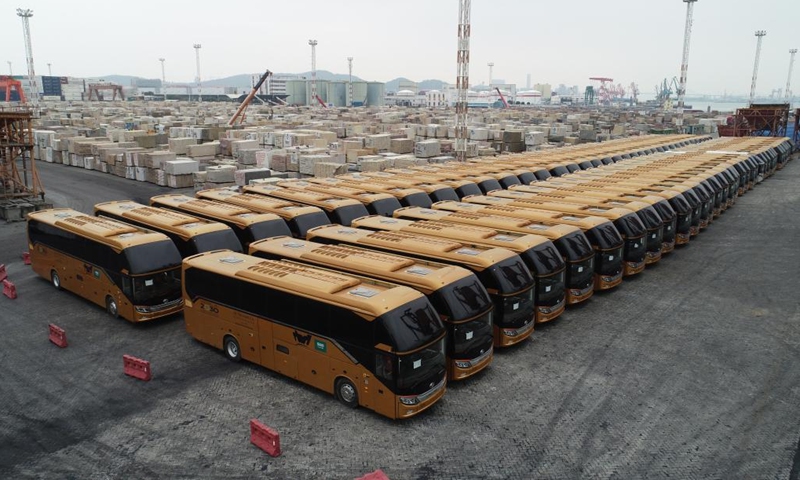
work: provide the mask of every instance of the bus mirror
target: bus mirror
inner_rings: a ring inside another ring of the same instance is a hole
[[[378,350],[384,351],[390,353],[392,352],[392,348],[389,346],[385,344],[381,343],[375,345],[375,348]]]

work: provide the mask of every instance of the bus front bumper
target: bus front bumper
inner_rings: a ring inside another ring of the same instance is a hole
[[[583,289],[573,289],[571,288],[567,290],[567,304],[572,305],[580,303],[589,299],[593,295],[594,291],[594,284],[592,284],[587,287]]]
[[[536,323],[545,323],[555,319],[561,315],[565,311],[566,299],[567,298],[563,299],[555,305],[551,306],[540,306],[536,307]]]
[[[659,251],[655,252],[650,251],[646,252],[645,263],[647,265],[653,264],[659,262],[662,256],[662,250],[657,250]]]
[[[519,328],[503,327],[496,326],[495,345],[497,347],[507,347],[518,343],[528,338],[533,333],[535,321],[532,319],[529,323]]]
[[[409,405],[402,403],[398,398],[397,417],[398,419],[411,417],[429,408],[433,405],[444,395],[446,388],[446,377],[438,384],[426,392],[422,394],[415,396],[417,403],[413,405]]]
[[[671,252],[674,251],[676,244],[677,239],[676,241],[668,242],[663,242],[662,245],[662,251],[661,249],[662,255],[666,254]]]
[[[633,262],[629,261],[625,261],[624,266],[624,276],[630,276],[638,274],[644,271],[645,265],[645,261]]]
[[[616,287],[622,283],[623,273],[621,270],[620,272],[614,275],[607,275],[595,274],[595,289],[600,291],[604,290],[608,290]]]
[[[450,379],[455,381],[465,379],[479,372],[491,364],[493,357],[493,347],[490,346],[487,351],[479,356],[469,360],[455,359],[451,360],[451,368]]]

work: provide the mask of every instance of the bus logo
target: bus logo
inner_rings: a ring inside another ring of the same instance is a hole
[[[303,335],[299,333],[296,329],[293,333],[294,338],[297,343],[305,345],[309,345],[311,340],[312,335],[310,334]]]
[[[204,303],[200,303],[200,306],[199,304],[200,309],[214,314],[219,314],[219,309],[215,306]]]
[[[327,346],[325,342],[320,340],[315,340],[314,345],[315,345],[315,349],[323,353],[327,353]]]

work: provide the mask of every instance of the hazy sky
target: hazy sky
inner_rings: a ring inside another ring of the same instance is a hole
[[[417,81],[432,78],[455,83],[458,0],[410,0],[389,2],[377,0],[213,1],[116,1],[20,0],[14,3],[5,1],[0,22],[0,72],[7,73],[10,60],[15,74],[23,74],[26,68],[21,19],[14,14],[17,7],[34,9],[31,25],[36,72],[47,75],[47,62],[52,63],[53,74],[84,77],[120,74],[157,78],[161,76],[159,57],[166,57],[167,81],[191,81],[195,75],[194,43],[201,43],[201,71],[203,79],[264,71],[297,72],[310,70],[310,38],[318,39],[317,68],[346,74],[348,56],[354,56],[354,74],[368,80],[387,81],[402,75]],[[576,0],[556,1],[524,0],[472,0],[471,84],[488,81],[488,62],[495,62],[494,77],[524,87],[529,72],[534,82],[587,86],[589,76],[608,76],[625,85],[636,82],[642,92],[649,95],[663,78],[679,76],[686,4],[679,0]],[[800,0],[698,0],[695,7],[687,93],[749,93],[755,49],[754,30],[766,29],[760,64],[758,90],[761,95],[786,85],[790,48],[800,47]],[[800,66],[795,67],[795,90],[800,93]]]

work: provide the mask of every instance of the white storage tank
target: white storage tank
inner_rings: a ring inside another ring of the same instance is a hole
[[[385,89],[385,84],[380,82],[367,82],[367,106],[380,106],[384,105]]]
[[[354,81],[353,84],[353,100],[352,98],[353,106],[357,107],[365,105],[367,101],[368,91],[368,86],[367,82],[361,81]]]
[[[306,80],[287,80],[285,85],[286,93],[288,96],[285,101],[290,105],[307,105],[307,101]]]
[[[336,107],[344,107],[348,106],[347,97],[347,82],[343,81],[335,81],[328,83],[327,102],[332,104]]]

